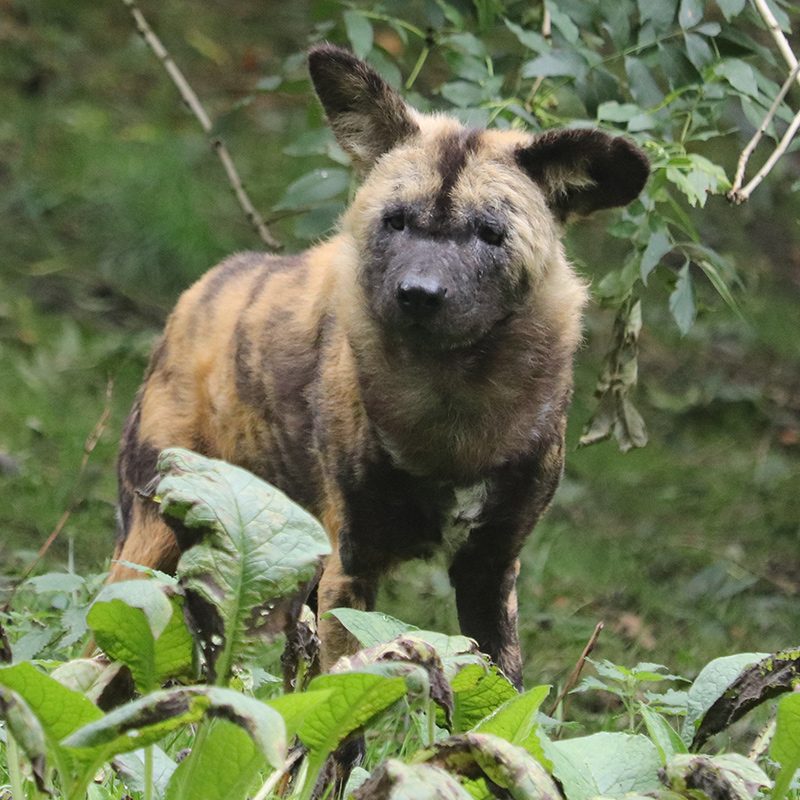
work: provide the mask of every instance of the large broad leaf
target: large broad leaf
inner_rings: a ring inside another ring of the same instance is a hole
[[[68,688],[53,678],[41,672],[28,662],[0,669],[0,684],[18,695],[35,717],[36,723],[46,741],[47,749],[57,766],[67,792],[78,786],[84,786],[91,778],[93,771],[91,767],[69,753],[60,745],[61,739],[83,726],[103,717],[102,711],[80,693]],[[20,742],[24,747],[28,747],[27,743]]]
[[[242,728],[226,720],[218,719],[213,721],[202,741],[202,745],[193,749],[189,756],[180,763],[170,779],[164,800],[194,800],[199,797],[205,800],[244,800],[252,786],[258,773],[265,765],[265,759],[253,741]]]
[[[701,671],[688,691],[688,701],[687,712],[682,732],[682,739],[688,744],[697,739],[701,723],[706,714],[712,707],[727,691],[730,686],[746,668],[762,660],[768,654],[760,653],[742,653],[712,660]]]
[[[331,672],[368,671],[390,676],[398,676],[404,679],[410,694],[419,698],[431,699],[444,711],[449,726],[453,709],[453,695],[450,685],[445,676],[443,664],[434,646],[420,637],[413,634],[405,634],[396,638],[390,642],[362,650],[354,655],[340,658]]]
[[[569,800],[585,800],[600,795],[607,797],[620,797],[631,792],[641,794],[659,789],[658,772],[662,764],[658,751],[653,743],[645,736],[622,733],[599,733],[588,736],[561,741],[551,741],[542,737],[545,754],[553,766],[553,774],[562,784]]]
[[[110,662],[103,655],[98,657],[75,659],[64,663],[51,672],[51,677],[63,685],[83,695],[103,709],[113,706],[120,695],[122,700],[128,700],[132,691],[130,674],[125,665],[120,662]]]
[[[770,786],[771,782],[764,772],[753,762],[738,753],[729,753],[716,756],[706,756],[691,754],[682,754],[674,756],[668,763],[661,774],[663,783],[671,790],[683,796],[712,796],[729,800],[752,800],[761,793],[762,789]]]
[[[351,733],[364,725],[405,695],[407,686],[402,678],[384,676],[362,672],[319,675],[309,685],[309,692],[330,691],[328,698],[309,711],[299,729],[299,736],[304,745],[311,751],[313,761],[319,764]]]
[[[478,664],[468,664],[455,675],[451,681],[453,696],[452,731],[457,733],[468,731],[510,699],[517,696],[518,692],[506,677],[496,668]]]
[[[509,699],[483,720],[474,728],[475,732],[495,735],[511,743],[522,747],[542,763],[547,763],[537,732],[537,715],[540,707],[550,692],[550,686],[542,685]]]
[[[29,663],[22,663],[17,665],[0,669],[0,686],[5,686],[20,695],[37,718],[49,742],[56,743],[82,726],[99,719],[103,716],[102,711],[79,692],[71,690],[53,678],[43,673]]]
[[[220,683],[225,679],[234,660],[251,654],[259,640],[284,628],[285,617],[279,601],[293,595],[315,576],[320,558],[330,553],[330,546],[323,529],[315,519],[275,488],[243,469],[181,449],[170,449],[161,453],[158,468],[163,477],[157,488],[164,514],[177,518],[188,528],[204,531],[206,535],[203,541],[183,553],[177,570],[193,615],[201,631],[210,670]]]
[[[358,641],[362,647],[371,647],[389,642],[396,637],[409,631],[418,629],[414,626],[380,612],[370,612],[347,608],[335,608],[326,613],[336,618]]]
[[[167,734],[185,725],[198,722],[205,717],[226,719],[236,724],[246,732],[269,764],[277,768],[285,759],[287,746],[285,726],[279,713],[259,701],[231,690],[218,687],[196,686],[158,691],[116,709],[101,719],[84,726],[67,737],[62,744],[84,760],[100,761],[153,744]]]
[[[487,734],[470,733],[451,737],[437,744],[428,762],[473,779],[484,777],[507,792],[515,800],[558,800],[561,795],[552,779],[541,764],[533,758],[524,750],[498,737]]]
[[[120,755],[114,759],[113,766],[122,779],[129,791],[143,793],[146,785],[145,750],[140,750]],[[149,749],[152,762],[152,780],[151,784],[154,800],[161,800],[165,797],[168,784],[178,765],[162,749],[155,745],[151,745]]]
[[[44,731],[39,721],[21,696],[17,693],[4,687],[0,687],[0,718],[4,723],[6,735],[13,737],[17,744],[28,759],[31,765],[32,773],[40,790],[44,790],[44,782],[46,751],[46,741]],[[5,755],[10,756],[9,750]]]
[[[800,767],[800,695],[796,692],[781,699],[778,705],[775,732],[770,749],[770,756],[780,764],[780,770],[776,778],[772,800],[782,800],[789,788],[795,774]]]
[[[186,672],[192,667],[193,643],[183,615],[183,598],[158,582],[150,580],[133,580],[106,585],[88,610],[87,621],[98,644],[109,657],[128,665],[139,693],[146,693],[158,687],[166,679]]]
[[[408,765],[390,758],[376,770],[370,779],[361,784],[352,796],[357,800],[470,800],[471,796],[456,779],[443,769],[429,764],[414,764]]]

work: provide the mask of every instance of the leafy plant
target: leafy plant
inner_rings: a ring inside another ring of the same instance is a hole
[[[340,608],[332,612],[366,647],[293,693],[255,697],[240,678],[260,657],[263,642],[277,633],[273,617],[268,626],[243,623],[261,617],[265,598],[276,608],[301,591],[329,546],[319,525],[278,491],[239,468],[182,450],[167,450],[158,461],[162,477],[157,490],[162,513],[175,516],[202,537],[180,560],[177,581],[137,580],[102,588],[85,618],[105,656],[59,664],[28,661],[0,668],[0,716],[4,723],[7,767],[13,800],[45,791],[72,800],[84,797],[99,770],[105,772],[105,798],[138,791],[146,798],[231,798],[289,796],[307,800],[330,790],[328,763],[341,744],[355,736],[376,737],[386,720],[401,720],[401,734],[366,753],[369,771],[357,771],[347,791],[354,798],[512,798],[516,800],[618,798],[644,794],[666,800],[751,800],[771,788],[773,800],[785,799],[800,762],[797,696],[790,693],[800,672],[796,650],[767,657],[747,653],[710,662],[685,694],[649,691],[658,683],[683,680],[656,663],[629,668],[601,661],[594,665],[599,677],[586,679],[577,691],[606,691],[618,696],[627,712],[629,732],[610,730],[561,740],[556,723],[539,712],[550,688],[540,685],[520,694],[467,638],[420,630],[382,614]],[[709,737],[754,706],[781,693],[769,761],[756,762],[734,752],[706,755],[688,751],[687,744]],[[680,737],[663,714],[679,719],[685,713]],[[125,673],[131,677],[110,693],[111,682]],[[174,754],[187,746],[190,754],[178,762]]]

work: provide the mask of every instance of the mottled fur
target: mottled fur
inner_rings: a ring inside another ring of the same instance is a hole
[[[238,254],[211,271],[183,295],[168,322],[126,428],[119,462],[121,529],[116,558],[173,570],[183,542],[137,492],[153,478],[156,453],[167,446],[182,446],[244,466],[273,483],[320,518],[334,545],[318,586],[318,612],[340,605],[372,609],[379,577],[396,564],[434,551],[457,516],[466,537],[453,557],[450,571],[463,633],[474,637],[518,685],[521,680],[515,585],[522,544],[551,499],[562,473],[565,417],[571,390],[572,357],[578,344],[586,289],[564,257],[559,223],[572,211],[584,212],[632,201],[647,178],[646,160],[630,142],[595,131],[550,132],[538,137],[519,131],[471,130],[448,116],[425,116],[410,108],[371,69],[345,51],[323,45],[310,53],[311,74],[335,135],[366,177],[334,237],[296,257]],[[352,646],[341,626],[322,619],[323,667]],[[457,496],[474,498],[469,514],[458,508]],[[111,579],[127,578],[131,572],[117,563]]]

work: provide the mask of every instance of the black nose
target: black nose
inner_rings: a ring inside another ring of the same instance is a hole
[[[423,276],[418,276],[405,279],[398,284],[397,291],[397,300],[403,311],[413,317],[418,319],[432,316],[442,305],[447,291],[446,287],[441,286],[435,278]]]

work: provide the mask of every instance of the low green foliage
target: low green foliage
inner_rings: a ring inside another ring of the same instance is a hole
[[[370,737],[386,719],[405,719],[404,732],[384,744],[380,761],[368,747],[366,767],[350,785],[354,800],[511,797],[515,800],[584,800],[647,795],[665,800],[752,800],[770,790],[773,800],[784,800],[800,763],[798,695],[786,695],[779,701],[770,760],[755,761],[731,751],[710,755],[688,752],[686,746],[711,710],[726,704],[735,714],[744,701],[734,687],[747,686],[749,707],[792,688],[798,669],[795,650],[764,658],[759,654],[742,654],[710,662],[686,693],[653,690],[683,680],[658,664],[640,664],[630,669],[607,662],[594,663],[597,677],[585,679],[577,691],[611,693],[622,700],[629,732],[610,730],[563,739],[568,726],[539,712],[551,689],[541,685],[521,694],[465,637],[421,631],[385,615],[341,609],[331,613],[369,646],[309,682],[307,689],[262,699],[234,688],[263,652],[264,628],[236,624],[262,607],[261,595],[241,591],[237,604],[222,593],[204,593],[219,632],[234,640],[224,661],[206,645],[207,626],[182,613],[183,603],[197,585],[207,586],[229,574],[245,574],[276,604],[299,591],[328,547],[305,515],[279,492],[241,469],[182,450],[163,453],[158,491],[162,513],[176,513],[202,537],[195,559],[190,548],[182,558],[178,582],[139,580],[103,588],[90,608],[86,619],[105,655],[66,663],[24,662],[0,668],[0,717],[4,722],[6,767],[14,800],[44,791],[71,800],[83,798],[99,770],[106,774],[104,797],[117,798],[125,791],[166,800],[268,798],[284,780],[283,795],[309,800],[337,746],[354,736]],[[133,680],[112,696],[100,675],[129,673]],[[91,698],[114,703],[113,710],[103,711]],[[186,746],[191,752],[178,763],[176,753]]]

